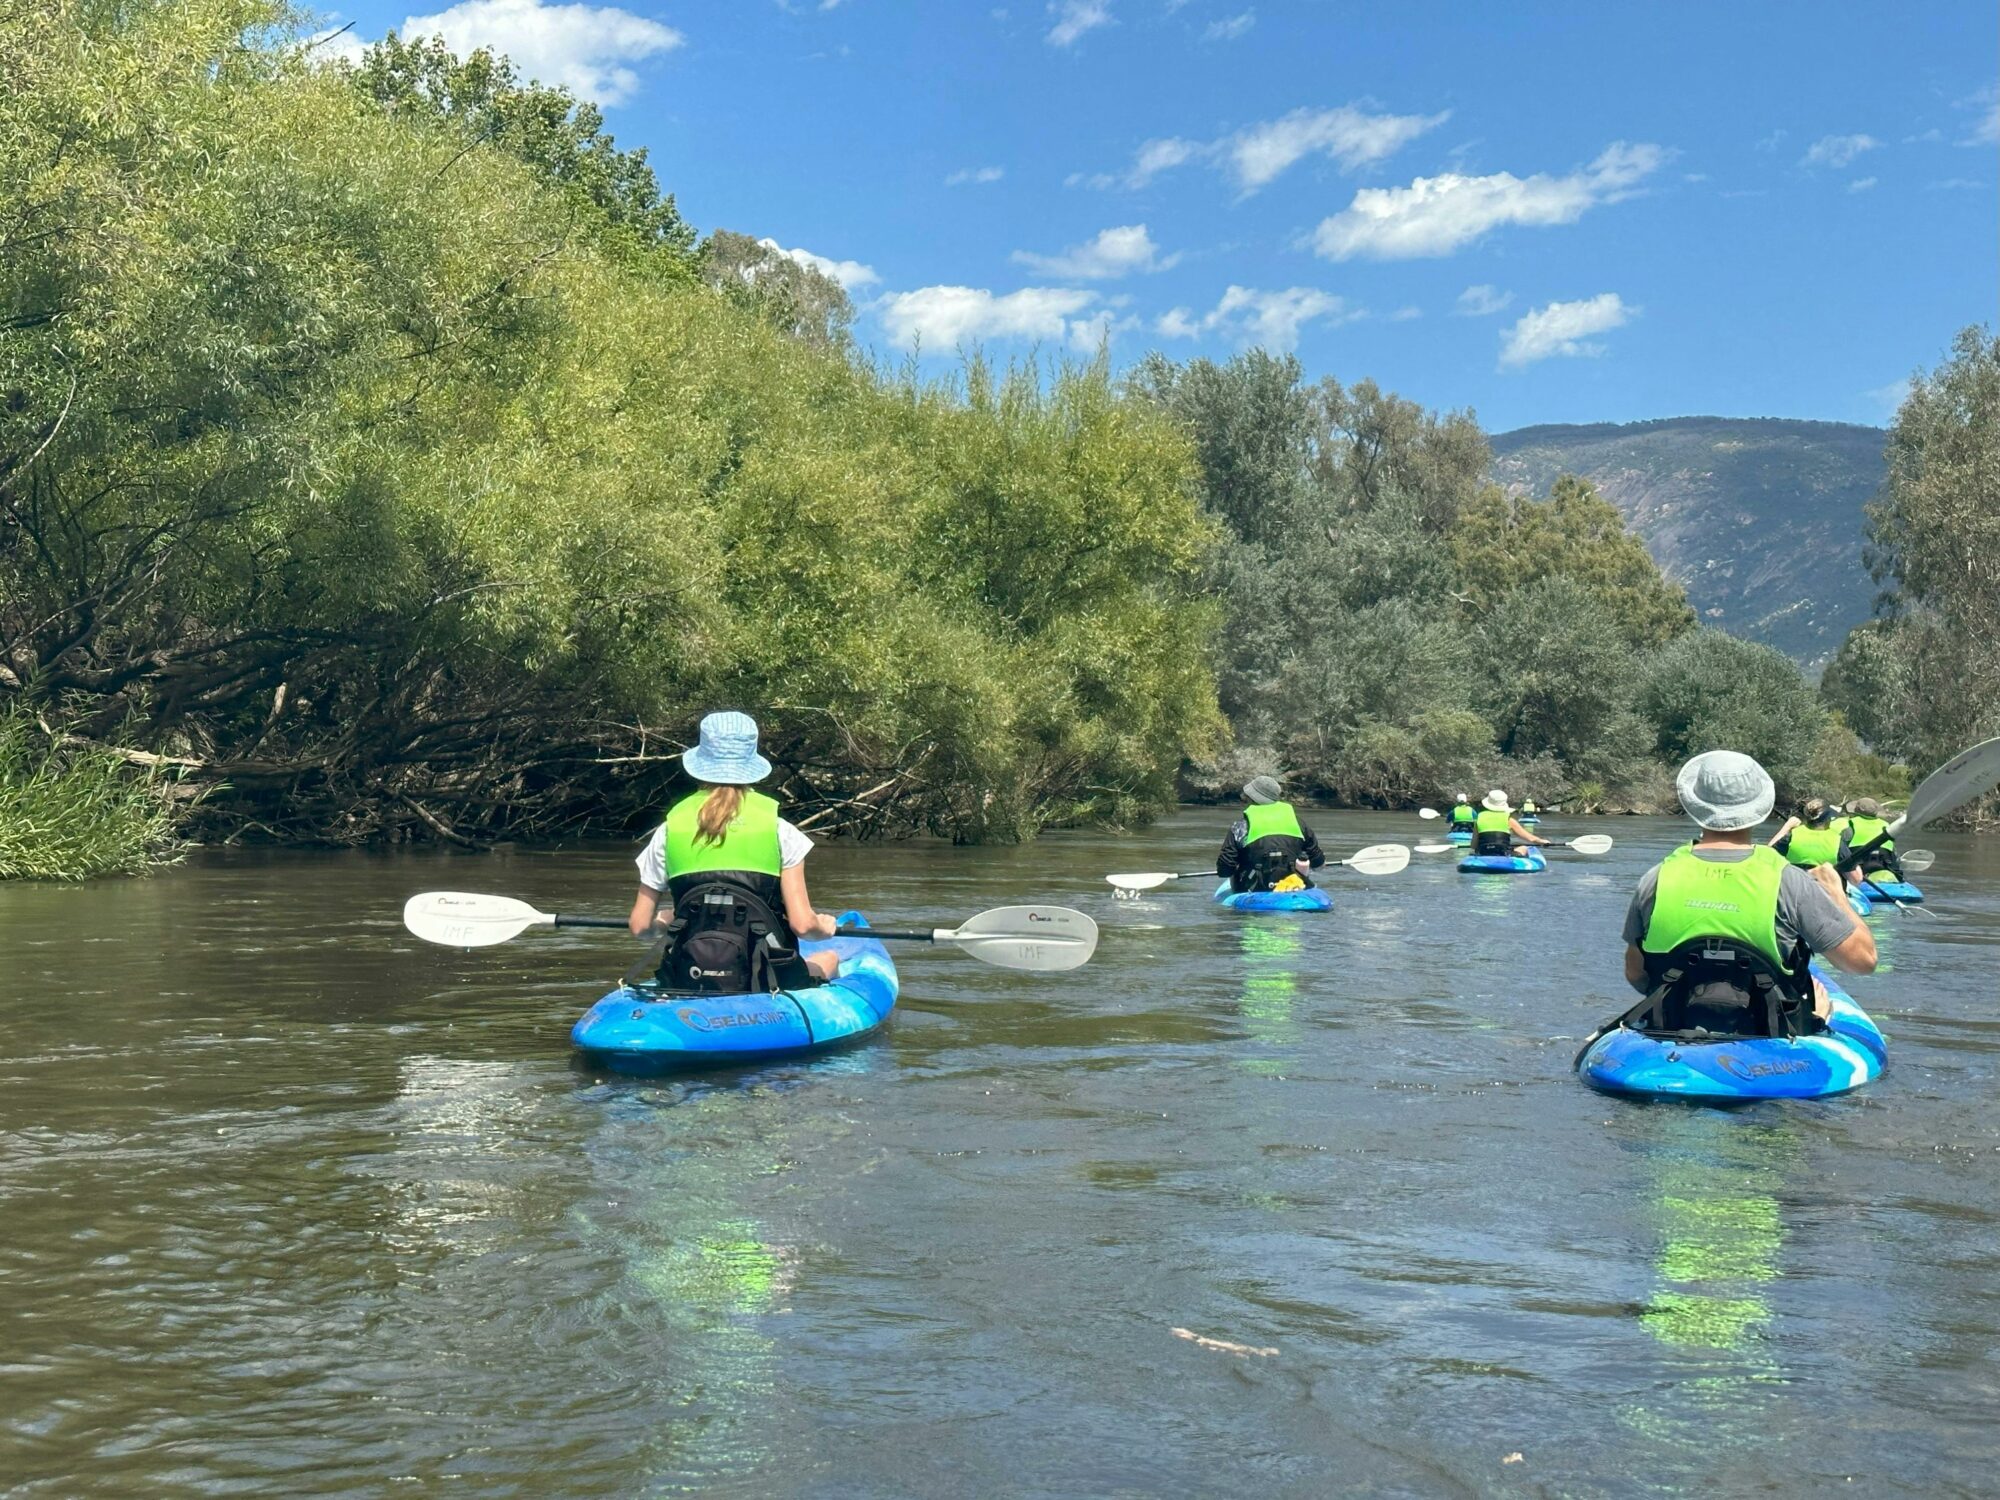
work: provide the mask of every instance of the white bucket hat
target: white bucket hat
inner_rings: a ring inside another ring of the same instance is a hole
[[[1714,750],[1693,757],[1678,771],[1675,788],[1684,811],[1703,830],[1729,833],[1754,827],[1768,818],[1775,801],[1775,787],[1769,775],[1754,758],[1736,751]]]
[[[1509,812],[1513,810],[1504,791],[1500,789],[1492,789],[1482,800],[1482,808],[1493,811]]]
[[[747,715],[732,710],[709,714],[700,722],[699,743],[682,756],[684,768],[695,779],[709,784],[726,785],[751,785],[770,775],[773,767],[758,751],[758,725]]]

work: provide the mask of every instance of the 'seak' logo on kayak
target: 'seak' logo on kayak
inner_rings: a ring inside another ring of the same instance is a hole
[[[692,1006],[684,1006],[677,1011],[678,1018],[692,1030],[705,1033],[736,1028],[781,1024],[788,1019],[787,1012],[776,1010],[753,1012],[725,1012],[708,1014]]]

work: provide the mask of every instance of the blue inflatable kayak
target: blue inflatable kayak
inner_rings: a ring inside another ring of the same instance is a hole
[[[886,1021],[898,996],[898,976],[887,949],[875,938],[847,937],[800,942],[801,953],[831,950],[841,958],[834,980],[808,989],[725,996],[663,995],[652,985],[622,986],[598,1001],[572,1028],[572,1043],[589,1062],[619,1071],[649,1072],[757,1061],[812,1053],[865,1036]],[[850,911],[841,917],[842,925],[865,925],[865,919]]]
[[[1469,855],[1459,860],[1457,868],[1462,873],[1532,873],[1544,870],[1548,862],[1538,847],[1530,846],[1525,857],[1507,855]]]
[[[1446,833],[1445,838],[1446,842],[1457,845],[1471,845],[1473,834],[1469,831],[1459,831],[1453,830]]]
[[[1219,884],[1214,894],[1215,901],[1233,909],[1251,911],[1323,911],[1331,909],[1333,902],[1330,894],[1322,888],[1310,886],[1300,890],[1281,892],[1267,890],[1244,892],[1234,892],[1229,883],[1225,881]]]
[[[1886,1066],[1886,1041],[1874,1021],[1815,963],[1813,972],[1827,988],[1832,1005],[1827,1030],[1812,1036],[1785,1038],[1747,1038],[1706,1042],[1659,1039],[1619,1026],[1593,1042],[1577,1062],[1578,1071],[1588,1085],[1607,1093],[1713,1101],[1826,1097],[1851,1091],[1879,1077]]]
[[[1535,814],[1525,814],[1516,820],[1524,827],[1538,826],[1542,820]]]
[[[1862,890],[1870,899],[1881,899],[1900,904],[1919,904],[1925,899],[1921,890],[1912,883],[1885,877],[1886,875],[1869,876],[1864,878]]]
[[[1848,902],[1852,911],[1857,915],[1862,916],[1870,915],[1873,909],[1873,903],[1863,887],[1848,885],[1846,889]]]

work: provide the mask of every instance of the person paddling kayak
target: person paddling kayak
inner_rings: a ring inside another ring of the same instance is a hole
[[[1768,817],[1775,799],[1774,783],[1757,761],[1738,752],[1719,750],[1697,755],[1682,767],[1675,782],[1682,807],[1701,831],[1693,843],[1677,849],[1641,878],[1626,914],[1624,976],[1644,998],[1619,1023],[1649,1031],[1704,1031],[1712,1036],[1788,1036],[1819,1031],[1831,1009],[1825,991],[1811,976],[1807,962],[1817,953],[1851,974],[1872,973],[1878,960],[1873,935],[1851,914],[1832,866],[1799,867],[1771,848],[1754,844],[1754,829]]]
[[[1469,852],[1474,856],[1489,855],[1525,857],[1527,845],[1547,846],[1551,841],[1539,837],[1519,823],[1503,790],[1493,789],[1486,795],[1475,818],[1473,843]]]
[[[1844,827],[1850,847],[1857,860],[1864,876],[1887,872],[1900,882],[1906,879],[1878,803],[1874,798],[1862,797],[1849,804],[1849,815],[1835,825]]]
[[[1314,834],[1301,823],[1293,806],[1284,800],[1280,782],[1271,776],[1256,776],[1241,789],[1248,806],[1225,838],[1216,860],[1216,875],[1228,881],[1235,892],[1276,889],[1289,879],[1296,879],[1300,886],[1310,885],[1308,870],[1322,867],[1326,859]]]
[[[1455,795],[1455,802],[1448,816],[1448,832],[1470,837],[1474,831],[1478,812],[1471,804],[1468,793],[1458,791]]]
[[[731,994],[803,987],[831,978],[839,961],[831,950],[800,957],[796,938],[834,936],[835,918],[815,911],[807,892],[803,864],[813,841],[780,815],[777,801],[748,788],[771,774],[771,763],[758,753],[758,726],[747,714],[721,711],[701,720],[698,744],[682,756],[683,768],[703,787],[674,803],[637,859],[640,886],[628,920],[637,938],[665,937],[667,945],[659,971],[659,984],[674,992]]]
[[[1823,798],[1813,797],[1803,803],[1800,815],[1788,819],[1768,844],[1795,866],[1808,869],[1829,864],[1846,876],[1851,864],[1849,831],[1844,822],[1834,823],[1830,806]]]

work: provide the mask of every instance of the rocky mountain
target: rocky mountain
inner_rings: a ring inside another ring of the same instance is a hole
[[[1851,627],[1869,617],[1877,590],[1863,565],[1864,505],[1884,481],[1883,431],[1868,426],[1796,420],[1693,417],[1624,424],[1534,426],[1492,436],[1496,479],[1514,493],[1543,496],[1561,472],[1587,477],[1618,507],[1666,573],[1683,586],[1704,622],[1780,648],[1815,672],[1826,663]]]

